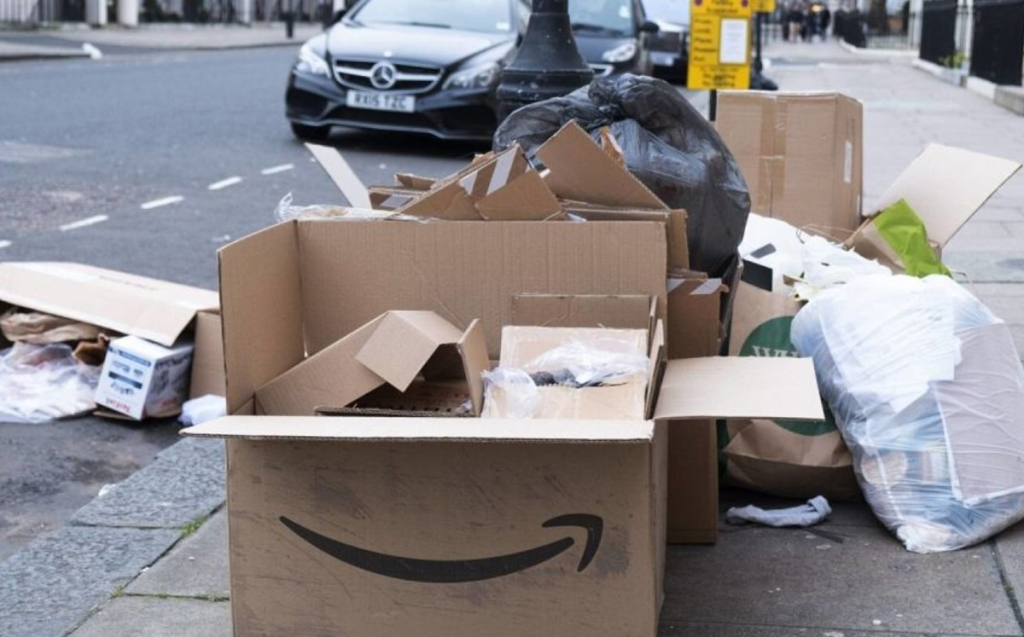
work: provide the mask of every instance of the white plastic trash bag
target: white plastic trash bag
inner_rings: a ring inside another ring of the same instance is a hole
[[[798,314],[792,324],[792,340],[801,355],[814,358],[818,381],[853,457],[858,481],[876,516],[912,551],[925,553],[958,549],[978,543],[1024,518],[1024,373],[1008,327],[966,290],[947,276],[935,275],[921,279],[902,275],[860,278],[822,293]]]

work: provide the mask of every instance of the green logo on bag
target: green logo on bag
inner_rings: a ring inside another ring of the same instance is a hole
[[[793,316],[785,316],[771,319],[762,323],[750,333],[740,349],[739,356],[778,357],[800,357],[790,339],[790,330]],[[823,402],[826,421],[808,421],[774,420],[775,424],[795,434],[806,436],[818,436],[836,431],[836,426],[830,408]]]

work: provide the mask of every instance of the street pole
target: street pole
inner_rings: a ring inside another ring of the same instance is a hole
[[[286,36],[289,39],[293,39],[294,35],[294,25],[295,21],[294,4],[294,0],[288,0],[287,8],[288,8],[285,18]]]
[[[715,122],[717,113],[717,89],[710,89],[709,106],[709,116],[708,118],[710,122]]]
[[[568,16],[568,0],[533,0],[532,11],[525,36],[515,57],[504,69],[497,90],[499,117],[503,119],[516,109],[526,105],[551,98],[565,95],[576,89],[589,83],[593,77],[593,72],[579,53]]]
[[[759,11],[755,13],[756,28],[755,35],[755,55],[754,66],[755,74],[760,76],[763,69],[762,58],[762,21],[763,13]]]

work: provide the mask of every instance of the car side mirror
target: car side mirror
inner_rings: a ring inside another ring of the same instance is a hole
[[[347,8],[343,8],[334,12],[332,16],[331,23],[333,25],[339,23],[344,17],[348,10]]]
[[[648,20],[642,23],[639,27],[639,31],[642,33],[648,33],[653,34],[659,32],[660,28],[658,24],[652,21]]]

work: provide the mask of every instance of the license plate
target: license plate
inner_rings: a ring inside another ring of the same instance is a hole
[[[347,95],[347,106],[354,108],[387,111],[405,112],[410,113],[415,111],[415,97],[404,95],[392,95],[380,93],[349,91]]]

